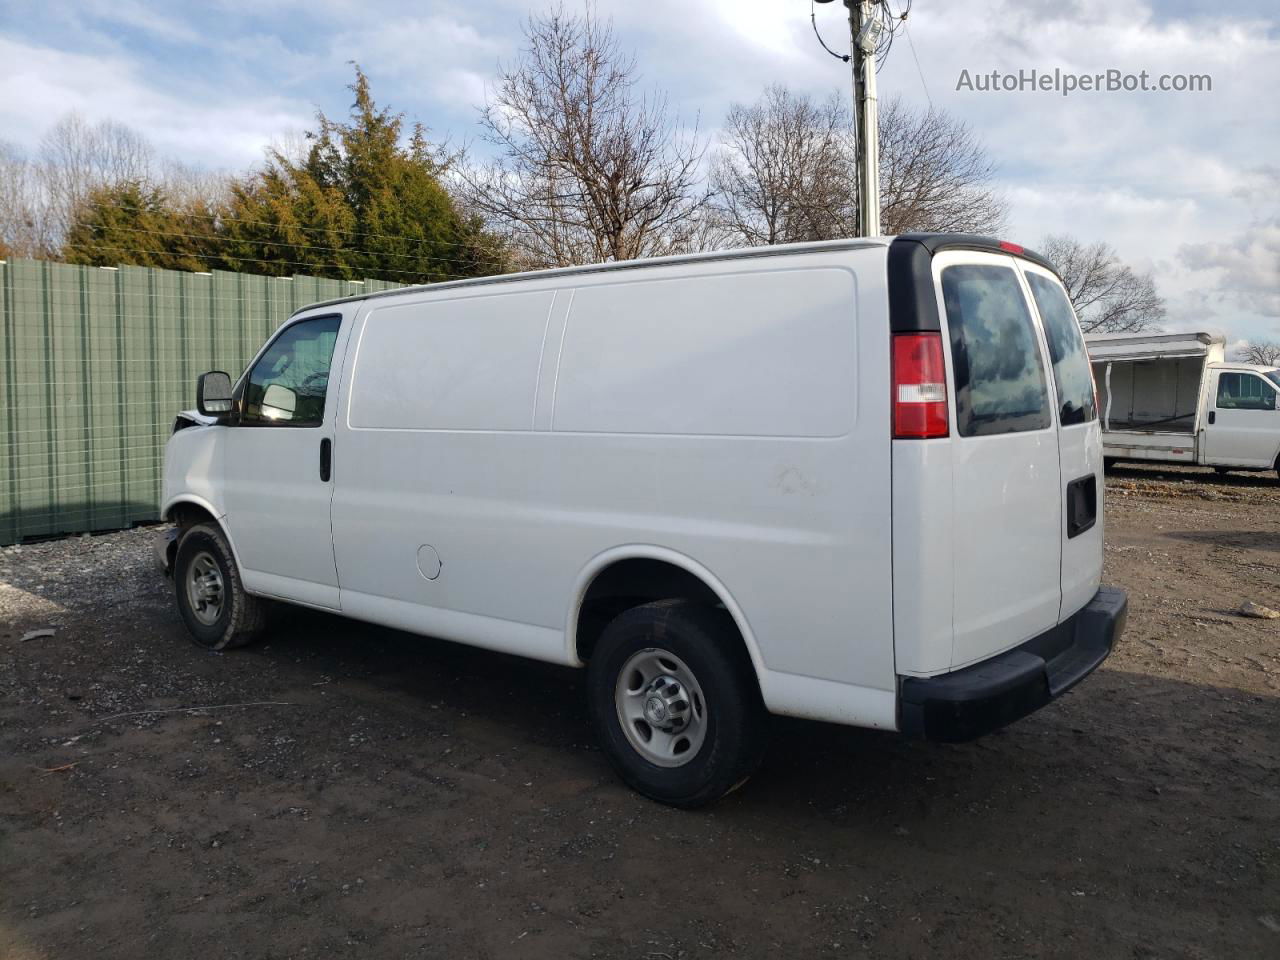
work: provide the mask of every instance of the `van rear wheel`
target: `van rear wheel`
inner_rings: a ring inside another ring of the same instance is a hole
[[[623,612],[604,630],[588,666],[588,694],[593,724],[604,751],[619,776],[637,791],[657,801],[686,809],[713,803],[745,781],[759,764],[764,747],[767,718],[754,673],[732,621],[725,613],[688,600],[674,599],[648,603]]]
[[[233,553],[221,529],[213,524],[196,524],[184,533],[177,548],[173,574],[177,604],[181,616],[192,638],[198,645],[216,650],[230,649],[247,645],[260,637],[266,623],[266,602],[245,593]]]

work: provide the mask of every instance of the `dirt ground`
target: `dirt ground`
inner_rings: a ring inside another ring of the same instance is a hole
[[[1010,728],[968,746],[940,746],[833,726],[779,720],[764,767],[744,789],[709,811],[688,814],[658,806],[622,788],[591,741],[578,673],[309,613],[289,613],[266,645],[226,655],[204,652],[188,642],[143,530],[0,550],[0,958],[279,957],[902,957],[1280,957],[1280,621],[1245,619],[1234,612],[1244,600],[1280,607],[1280,486],[1270,477],[1120,468],[1107,479],[1107,580],[1131,592],[1129,628],[1109,661],[1069,696]],[[46,626],[53,637],[20,639]]]

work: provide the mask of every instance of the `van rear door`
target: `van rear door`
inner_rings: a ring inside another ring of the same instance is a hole
[[[1062,606],[1063,471],[1051,393],[1053,388],[1042,341],[1016,260],[1004,254],[942,249],[932,257],[934,287],[942,310],[943,337],[953,410],[951,445],[953,500],[953,669],[993,656],[1056,625]]]
[[[1070,616],[1090,601],[1101,582],[1103,551],[1102,495],[1103,491],[1101,427],[1092,375],[1079,323],[1063,285],[1052,272],[1034,263],[1018,260],[1034,310],[1039,318],[1049,355],[1058,432],[1060,475],[1063,493],[1063,522],[1060,529],[1062,557],[1062,605],[1060,620]]]

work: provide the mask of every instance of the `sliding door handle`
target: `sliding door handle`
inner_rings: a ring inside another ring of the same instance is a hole
[[[328,482],[331,476],[332,456],[332,443],[330,438],[323,438],[320,444],[320,461],[319,465],[320,479],[324,482]]]

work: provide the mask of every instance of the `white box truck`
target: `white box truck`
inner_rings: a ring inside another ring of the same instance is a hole
[[[1280,368],[1225,361],[1224,337],[1201,332],[1194,333],[1093,335],[1086,338],[1101,409],[1104,455],[1107,461],[1149,461],[1194,464],[1225,470],[1280,470]]]
[[[1105,659],[1125,620],[1125,593],[1103,587],[1102,440],[1082,334],[1061,283],[1045,260],[1015,244],[961,235],[919,235],[760,248],[449,282],[315,305],[295,314],[272,337],[233,387],[227,373],[211,372],[197,381],[198,414],[180,415],[166,446],[162,514],[176,525],[160,552],[174,576],[177,609],[196,641],[218,649],[242,645],[261,631],[265,601],[287,601],[421,634],[584,668],[591,718],[605,753],[626,782],[652,798],[685,807],[710,802],[744,781],[760,758],[768,712],[889,730],[947,742],[969,739],[1022,717],[1066,692]]]

